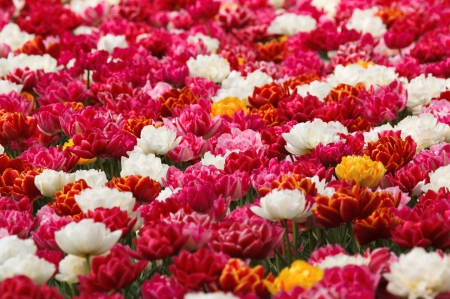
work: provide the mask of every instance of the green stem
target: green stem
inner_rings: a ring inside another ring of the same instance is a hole
[[[278,254],[275,253],[276,262],[277,274],[277,275],[279,274],[281,270],[280,267],[281,269],[280,263],[280,259],[278,255]]]
[[[91,268],[90,261],[90,257],[88,253],[86,256],[86,260],[88,272],[88,276],[90,274]]]
[[[329,235],[331,235],[331,241],[330,243],[334,245],[338,243],[337,242],[335,231],[335,228],[329,228]]]
[[[351,222],[347,222],[349,223],[346,223],[348,233],[349,233],[351,240],[352,246],[354,253],[355,254],[360,252],[360,247],[355,238],[353,232],[353,226]]]
[[[293,237],[292,237],[294,249],[294,260],[298,259],[298,224],[294,222],[292,222],[293,232]]]
[[[287,254],[288,262],[289,266],[292,262],[292,255],[290,243],[289,238],[288,226],[286,218],[283,222],[285,229],[284,236],[286,244],[287,250]]]
[[[315,245],[313,243],[313,239],[314,237],[311,229],[310,231],[309,229],[308,233],[309,241],[310,255],[314,250]]]

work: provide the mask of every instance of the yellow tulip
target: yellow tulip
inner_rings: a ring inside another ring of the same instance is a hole
[[[212,104],[212,108],[211,117],[213,117],[217,115],[227,115],[231,117],[239,110],[243,110],[245,112],[243,113],[248,113],[248,108],[246,107],[246,103],[245,99],[243,100],[238,99],[240,98],[234,97],[227,97],[217,102]]]
[[[365,186],[369,188],[372,188],[376,186],[386,171],[386,169],[381,162],[376,162],[372,160],[368,156],[364,155],[365,156],[349,156],[343,157],[341,163],[335,167],[335,172],[337,177],[341,180],[355,181],[358,185]]]
[[[281,291],[286,291],[288,292],[294,288],[294,287],[299,286],[307,290],[313,286],[316,283],[322,280],[324,271],[317,267],[313,266],[302,260],[297,260],[292,263],[290,268],[284,268],[279,274],[277,278],[272,282],[265,280],[265,284],[272,295],[273,295]]]

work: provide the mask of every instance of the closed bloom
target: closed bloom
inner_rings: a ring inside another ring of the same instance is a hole
[[[98,187],[96,188],[83,190],[83,191],[75,196],[75,200],[82,211],[85,213],[89,210],[93,211],[97,208],[108,208],[119,207],[122,211],[126,211],[129,213],[131,213],[135,205],[136,201],[131,192],[122,192],[116,189],[111,189],[107,187]]]
[[[59,273],[54,278],[60,281],[71,283],[75,283],[79,282],[78,277],[80,275],[87,275],[88,271],[87,262],[85,257],[80,257],[68,254],[64,259],[60,261],[59,266]]]
[[[189,69],[190,76],[195,77],[199,77],[203,78],[208,79],[216,83],[221,83],[230,73],[230,64],[226,60],[215,54],[209,56],[203,55],[199,55],[195,58],[191,57],[187,62],[187,65]]]
[[[177,133],[163,126],[156,129],[152,124],[143,128],[141,132],[141,138],[137,138],[137,144],[134,151],[146,154],[164,155],[169,151],[177,146],[181,142],[181,137],[177,137]]]
[[[75,174],[66,173],[62,171],[56,171],[49,169],[44,169],[42,173],[36,176],[34,180],[35,185],[39,190],[43,196],[50,197],[54,197],[57,191],[62,190],[65,185],[74,181],[75,177]]]
[[[19,254],[14,257],[9,259],[3,263],[0,267],[0,282],[8,278],[18,275],[23,275],[27,276],[33,280],[37,284],[41,284],[45,282],[52,277],[56,269],[53,264],[45,260],[38,257],[34,254]]]
[[[308,153],[320,143],[326,145],[332,142],[336,142],[340,140],[338,133],[348,134],[347,128],[344,127],[341,123],[332,121],[327,123],[322,121],[321,119],[315,119],[314,121],[296,124],[289,132],[282,135],[286,142],[286,150],[292,154],[297,155],[303,155]]]
[[[268,194],[260,199],[260,207],[254,206],[250,208],[252,212],[261,217],[273,221],[288,219],[298,223],[304,223],[308,217],[312,215],[313,201],[301,191],[297,189],[293,190],[273,190]]]
[[[401,254],[397,262],[390,263],[390,272],[383,275],[388,281],[387,290],[392,294],[410,299],[420,298],[429,299],[435,298],[440,293],[450,291],[450,285],[448,282],[450,278],[450,258],[446,255],[442,255],[436,252],[427,252],[422,248],[416,247],[406,254]]]
[[[84,219],[77,223],[74,221],[55,233],[55,240],[59,247],[66,253],[82,257],[89,255],[100,255],[108,251],[120,238],[122,234],[121,230],[110,232],[103,223],[95,223],[93,219]]]
[[[375,187],[385,173],[386,169],[381,162],[375,162],[371,160],[369,156],[364,155],[363,157],[359,156],[351,156],[343,157],[341,163],[335,167],[335,171],[337,176],[340,180],[344,180],[355,181],[359,185],[365,186],[371,188]]]

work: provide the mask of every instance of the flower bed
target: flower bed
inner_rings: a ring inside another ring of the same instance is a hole
[[[450,298],[450,164],[450,5],[444,1],[248,0],[69,0],[2,0],[0,10],[0,298],[141,298],[145,299],[184,298],[246,299],[285,298]]]

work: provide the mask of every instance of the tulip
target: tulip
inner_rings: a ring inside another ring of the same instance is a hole
[[[153,201],[160,194],[161,190],[161,184],[147,176],[134,175],[130,175],[122,178],[114,178],[107,184],[111,188],[115,188],[122,192],[125,191],[131,192],[136,199],[137,202],[144,203],[149,203]]]
[[[7,261],[7,260],[16,256],[20,254],[22,255],[35,254],[37,250],[36,246],[33,241],[29,239],[23,240],[20,239],[16,236],[7,236],[0,239],[0,265]]]
[[[204,185],[200,185],[196,187],[185,187],[180,191],[178,195],[183,201],[187,202],[192,209],[197,212],[204,213],[208,211],[212,208],[215,199],[213,186],[210,184],[206,184]]]
[[[56,171],[48,169],[44,169],[42,172],[34,177],[34,183],[37,188],[43,196],[50,197],[54,197],[57,192],[63,190],[63,187],[74,180],[75,177],[74,174],[70,174],[60,171]]]
[[[386,169],[381,162],[376,162],[372,160],[368,156],[364,155],[363,157],[355,156],[349,156],[343,157],[341,163],[335,167],[335,171],[337,176],[340,180],[344,180],[355,181],[357,184],[371,188],[375,187],[385,173]]]
[[[267,298],[270,294],[264,283],[264,277],[265,271],[263,266],[259,265],[253,268],[252,268],[245,263],[238,259],[229,259],[219,279],[222,291],[243,295],[249,293],[255,294],[260,298]],[[266,279],[270,281],[270,278]]]
[[[59,273],[55,277],[55,279],[62,282],[75,283],[79,282],[78,276],[83,275],[88,275],[88,267],[87,263],[86,258],[84,258],[68,254],[65,258],[60,261],[59,266]]]
[[[251,207],[252,212],[261,217],[273,221],[288,219],[298,223],[304,223],[308,217],[312,215],[313,202],[311,197],[306,195],[301,191],[296,189],[294,190],[273,190],[268,194],[260,199],[260,207],[256,206]]]
[[[120,209],[119,207],[107,208],[100,207],[93,210],[89,210],[85,212],[86,213],[80,217],[93,219],[95,222],[104,223],[107,228],[113,231],[122,230],[122,237],[127,235],[135,226],[139,218],[134,217],[130,217],[127,212]]]
[[[135,244],[137,252],[136,257],[152,261],[160,259],[164,259],[177,253],[187,240],[187,236],[184,236],[182,232],[182,226],[164,223],[157,223],[145,226],[140,231],[139,238],[135,239]]]
[[[56,214],[60,216],[68,216],[75,217],[79,216],[82,212],[75,199],[75,195],[79,194],[85,189],[89,188],[85,180],[81,179],[65,185],[64,185],[63,189],[56,192],[53,201],[50,205],[55,211]]]
[[[113,232],[106,228],[105,224],[101,223],[95,223],[93,219],[84,219],[79,222],[71,222],[60,230],[55,233],[55,239],[57,244],[64,252],[81,257],[85,257],[89,255],[100,255],[108,251],[111,247],[115,245],[122,235],[122,231],[118,230]]]
[[[97,208],[110,208],[119,207],[120,210],[128,212],[130,214],[134,208],[136,201],[131,192],[122,192],[116,189],[111,189],[107,187],[97,187],[95,188],[90,188],[83,190],[78,194],[74,195],[75,200],[80,209],[85,213],[89,210],[93,211]]]
[[[32,279],[35,283],[40,285],[50,279],[53,275],[55,271],[56,267],[51,263],[39,258],[33,254],[19,254],[14,257],[10,258],[3,263],[0,267],[0,282],[8,278],[18,275],[23,275],[27,276]]]
[[[161,117],[167,117],[172,116],[174,108],[182,108],[188,105],[196,104],[199,98],[187,87],[185,87],[180,90],[176,89],[173,89],[163,94],[160,99],[163,103],[161,107]]]
[[[72,221],[67,217],[61,217],[57,219],[51,219],[44,223],[38,226],[37,230],[31,232],[32,238],[36,245],[40,249],[49,249],[55,251],[62,251],[57,244],[55,240],[55,232],[60,230]]]
[[[66,298],[61,295],[56,287],[49,287],[45,284],[40,287],[31,279],[24,275],[17,275],[10,278],[3,280],[0,284],[0,293],[3,297],[8,298],[44,298],[61,299]]]
[[[13,113],[7,113],[3,114],[0,118],[0,140],[2,144],[6,144],[8,142],[17,141],[29,138],[34,134],[36,127],[37,123],[35,118],[25,116],[24,114],[19,112]]]
[[[107,293],[122,289],[132,284],[137,278],[147,265],[147,261],[140,261],[133,264],[128,253],[126,248],[118,244],[112,249],[108,255],[96,257],[92,260],[92,267],[89,275],[83,276],[79,276],[80,283],[78,289],[82,292],[90,294],[97,292]]]
[[[317,206],[313,211],[316,218],[320,224],[326,227],[337,227],[344,223],[352,221],[356,219],[363,219],[371,215],[379,206],[381,201],[381,197],[379,194],[371,192],[365,188],[361,188],[357,185],[350,188],[352,189],[343,187],[339,189],[330,197],[320,195],[315,198]]]
[[[230,117],[234,117],[233,116],[238,110],[242,110],[244,113],[248,113],[249,111],[247,107],[246,106],[246,101],[244,100],[240,100],[239,98],[235,97],[228,97],[212,104],[211,109],[211,117],[214,117],[218,115],[226,115]]]
[[[141,289],[143,299],[183,299],[187,292],[188,291],[178,284],[173,277],[169,277],[161,276],[158,273],[150,279],[145,281],[142,286]]]
[[[322,279],[324,275],[324,271],[317,267],[309,265],[306,261],[298,260],[291,264],[289,268],[284,268],[275,279],[273,282],[266,280],[266,285],[271,294],[273,295],[281,291],[291,291],[294,287],[299,286],[305,289],[310,289],[314,284],[318,282]]]
[[[276,226],[272,226],[267,222],[254,222],[250,220],[245,220],[241,223],[235,221],[230,219],[230,221],[225,221],[212,227],[214,232],[209,244],[212,249],[228,254],[231,257],[245,259],[266,259],[272,252],[272,251],[280,246],[283,230],[278,229]]]
[[[35,177],[42,173],[43,169],[39,169],[31,170],[26,172],[22,172],[19,177],[15,179],[13,188],[12,195],[14,199],[19,200],[26,196],[33,201],[43,196],[40,191],[35,184]]]
[[[207,289],[217,289],[217,285],[216,283],[222,272],[228,260],[228,256],[222,253],[218,253],[206,248],[202,248],[193,254],[186,251],[182,251],[178,256],[173,258],[173,265],[169,266],[169,269],[179,284],[192,291],[197,291],[204,287]]]

